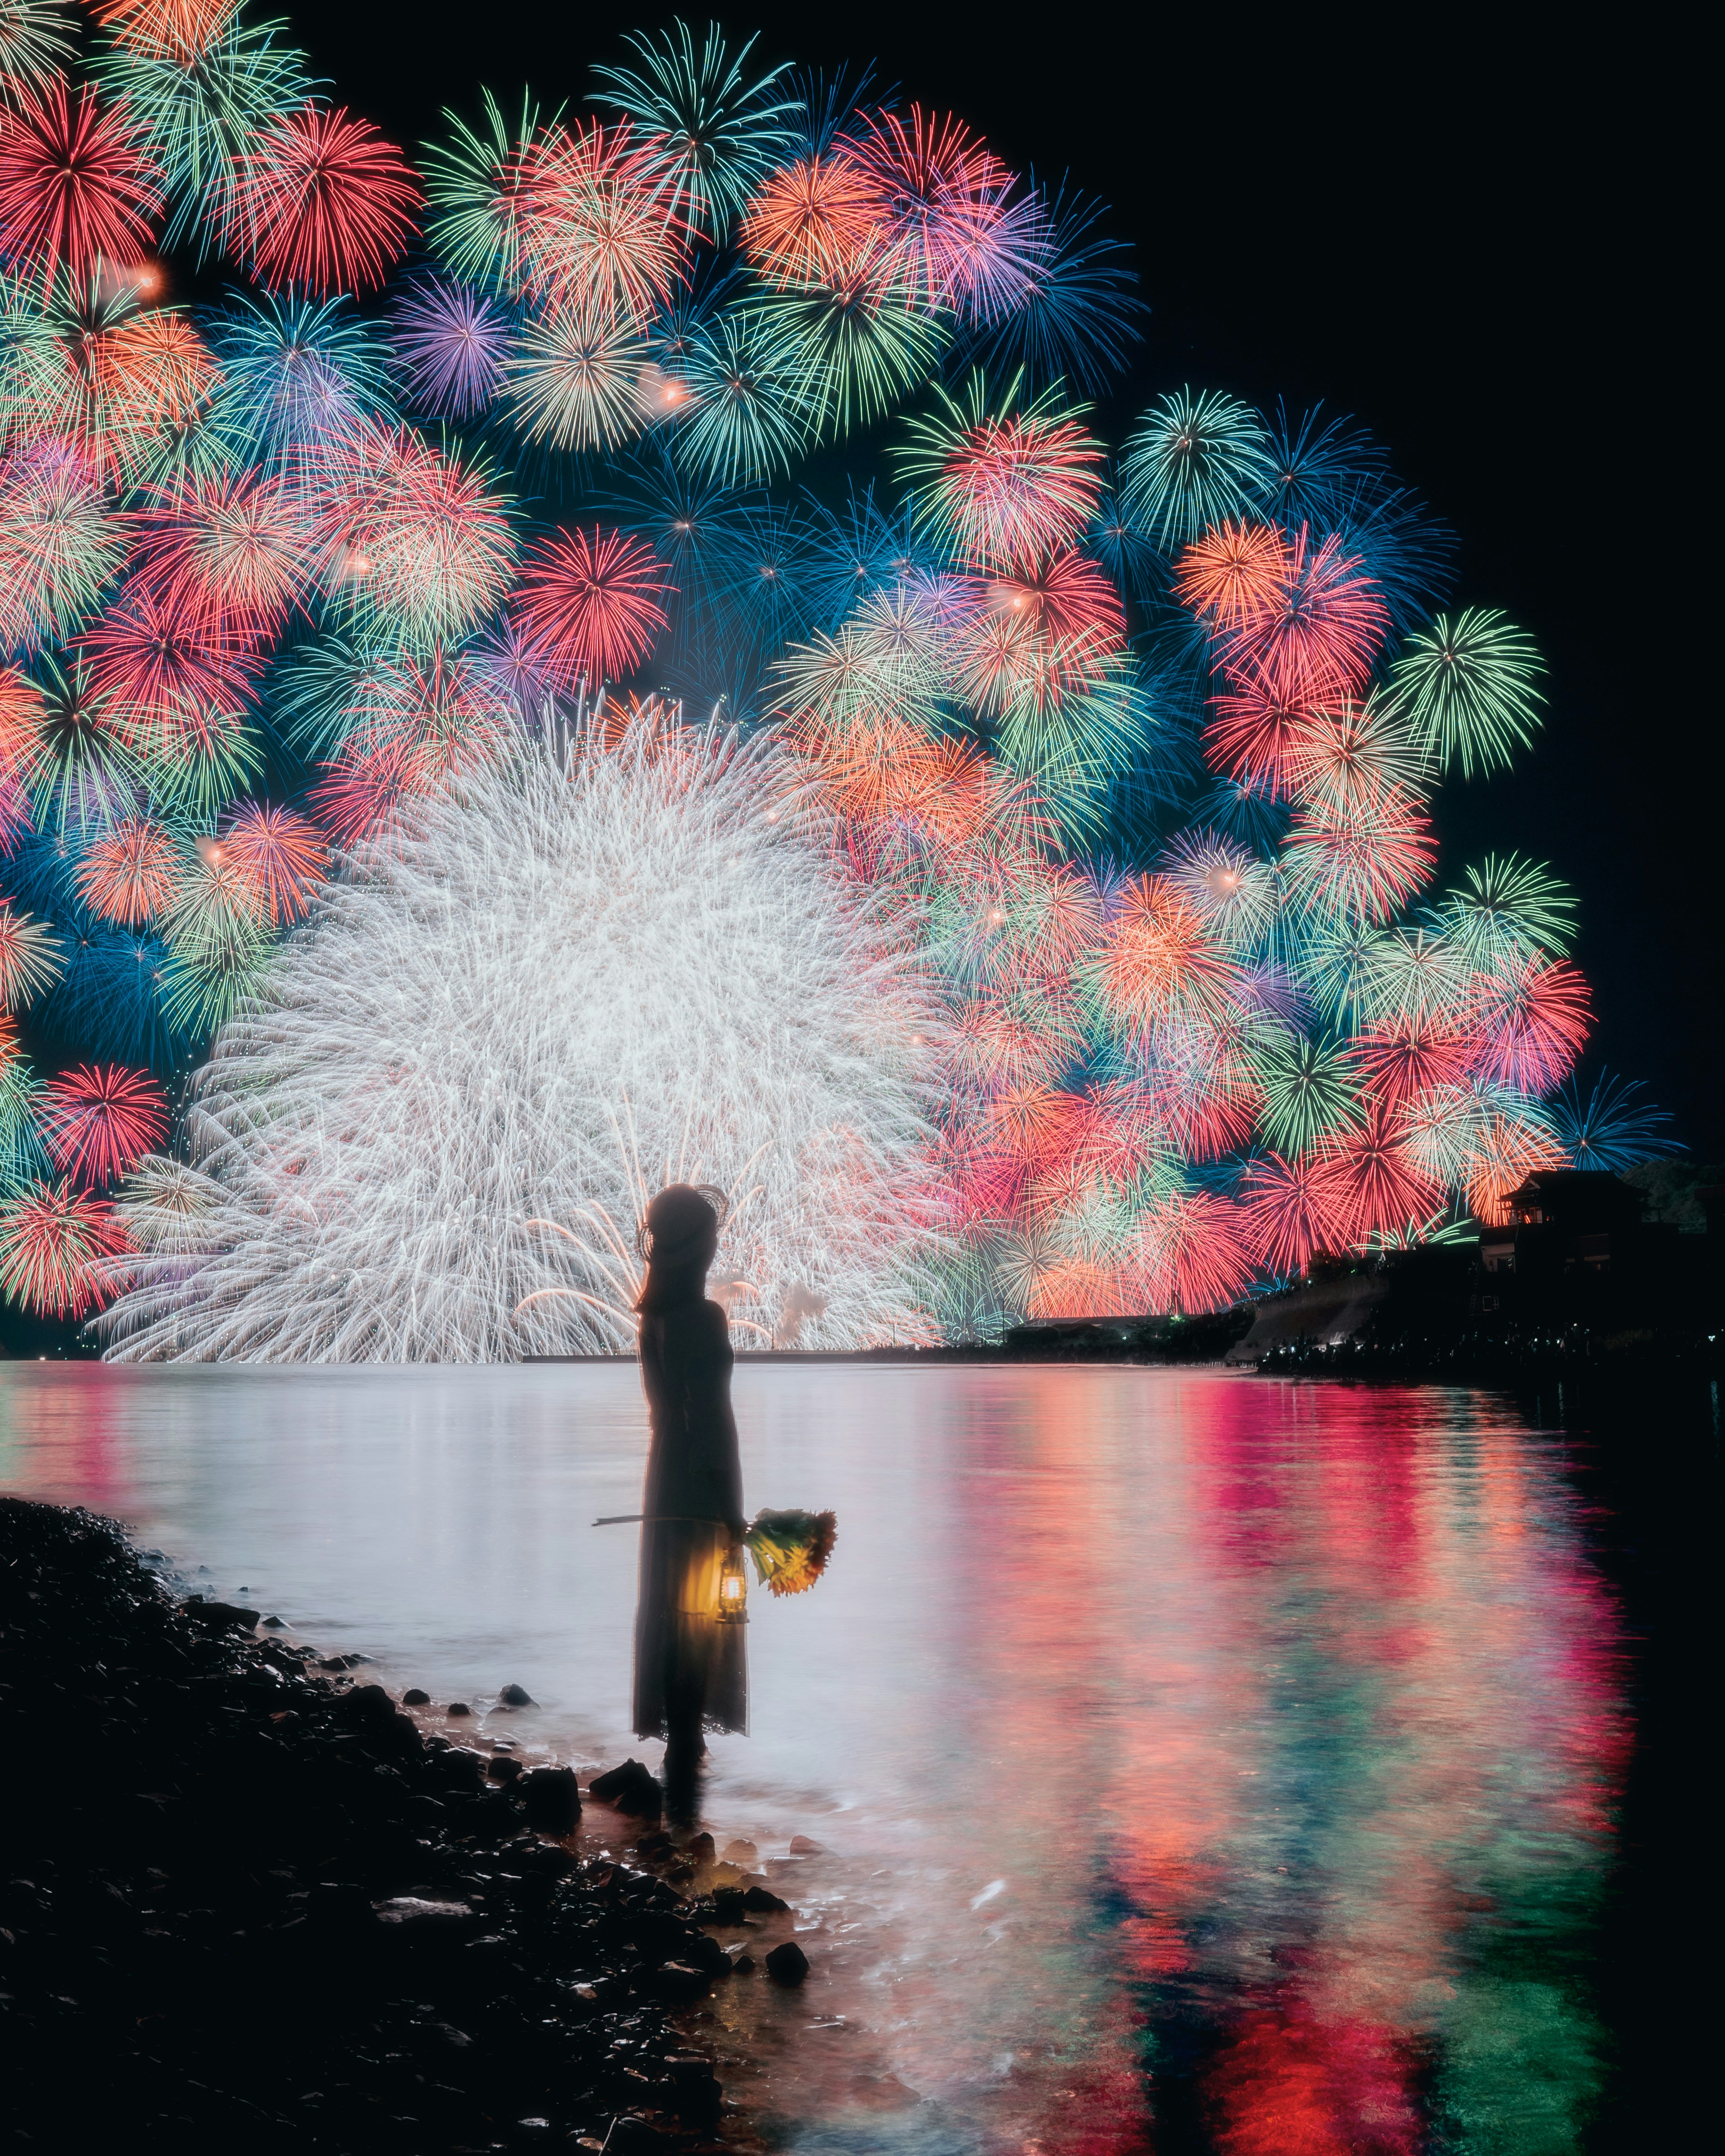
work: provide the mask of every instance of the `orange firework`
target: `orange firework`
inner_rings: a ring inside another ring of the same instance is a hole
[[[127,819],[90,847],[75,873],[74,882],[85,901],[100,917],[121,926],[140,927],[167,905],[178,854],[166,829],[146,817]]]
[[[1259,623],[1273,614],[1284,599],[1291,567],[1291,556],[1281,532],[1273,526],[1225,521],[1188,547],[1175,563],[1174,586],[1178,599],[1215,630],[1231,633]]]
[[[742,253],[764,279],[779,287],[810,287],[848,280],[877,242],[889,204],[882,178],[854,157],[841,151],[800,160],[772,173],[749,205],[738,235]]]
[[[309,911],[311,895],[328,870],[328,845],[316,824],[289,809],[251,803],[236,816],[221,842],[220,853],[250,883],[259,910],[279,927],[298,919]]]
[[[1118,1029],[1140,1043],[1147,1042],[1156,1026],[1171,1019],[1215,1014],[1225,1007],[1233,975],[1200,916],[1172,879],[1152,874],[1134,879],[1125,886],[1112,924],[1089,972],[1106,1014]]]

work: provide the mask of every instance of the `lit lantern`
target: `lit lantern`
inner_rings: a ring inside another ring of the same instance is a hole
[[[747,1609],[747,1581],[740,1552],[734,1548],[726,1554],[721,1570],[719,1587],[718,1621],[726,1624],[744,1624],[748,1621]]]

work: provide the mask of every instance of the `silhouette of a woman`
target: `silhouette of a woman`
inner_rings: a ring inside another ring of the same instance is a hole
[[[648,1271],[639,1301],[640,1363],[652,1432],[645,1481],[635,1644],[634,1719],[637,1735],[665,1738],[665,1777],[674,1809],[691,1800],[706,1730],[747,1732],[747,1694],[744,1629],[719,1620],[720,1579],[725,1558],[746,1532],[737,1440],[729,1394],[732,1360],[726,1312],[704,1293],[726,1203],[722,1193],[675,1183],[658,1193],[647,1207],[639,1239]]]

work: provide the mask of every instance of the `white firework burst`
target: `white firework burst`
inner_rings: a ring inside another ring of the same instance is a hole
[[[872,901],[839,865],[819,812],[781,750],[713,730],[682,731],[649,712],[615,733],[598,716],[560,753],[536,746],[468,778],[354,854],[309,927],[284,945],[266,998],[226,1026],[195,1086],[181,1162],[146,1162],[122,1204],[136,1246],[127,1290],[100,1320],[114,1359],[493,1360],[632,1347],[633,1231],[642,1201],[662,1176],[721,1183],[733,1199],[714,1278],[747,1343],[847,1348],[928,1335],[916,1287],[931,1234],[921,1199],[924,1099],[938,1030],[930,989]]]

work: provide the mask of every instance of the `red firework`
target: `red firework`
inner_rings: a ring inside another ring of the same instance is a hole
[[[21,1195],[0,1208],[0,1286],[36,1316],[75,1319],[82,1318],[101,1298],[101,1261],[117,1256],[130,1247],[123,1228],[108,1201],[73,1189],[67,1178],[55,1186],[33,1183]]]
[[[1450,1022],[1415,1014],[1394,1019],[1373,1032],[1362,1034],[1351,1044],[1349,1053],[1360,1067],[1366,1085],[1385,1102],[1397,1105],[1430,1088],[1460,1083],[1470,1069],[1471,1045],[1468,1037]]]
[[[739,244],[746,258],[765,280],[779,286],[809,286],[845,280],[879,247],[888,207],[888,192],[879,175],[855,155],[840,149],[828,156],[799,160],[772,173],[749,206],[740,228]]]
[[[1329,1192],[1322,1178],[1327,1156],[1321,1152],[1307,1152],[1290,1160],[1272,1153],[1253,1163],[1244,1186],[1249,1238],[1265,1266],[1274,1274],[1288,1276],[1303,1272],[1316,1251],[1347,1248],[1349,1239],[1334,1216]]]
[[[98,1187],[119,1179],[163,1142],[169,1127],[164,1090],[146,1073],[116,1065],[79,1065],[48,1082],[40,1116],[44,1138],[55,1166],[88,1187]]]
[[[557,685],[572,693],[584,685],[591,690],[634,672],[669,620],[661,601],[672,588],[652,550],[638,538],[596,527],[557,533],[535,545],[524,566],[513,619],[524,639]]]
[[[937,491],[943,516],[966,559],[980,568],[1033,575],[1037,563],[1074,544],[1090,521],[1100,490],[1102,451],[1079,420],[1034,413],[1026,418],[985,418],[967,429],[942,460]]]
[[[410,743],[396,739],[372,747],[351,742],[326,766],[311,797],[338,844],[352,846],[376,829],[400,802],[424,791],[421,762]]]
[[[1268,685],[1280,700],[1311,706],[1331,703],[1362,691],[1389,626],[1389,614],[1377,583],[1363,568],[1359,556],[1345,554],[1340,536],[1331,533],[1313,550],[1304,526],[1288,547],[1286,572],[1271,603],[1240,620],[1222,639],[1221,660],[1230,680]]]
[[[311,895],[326,872],[330,850],[321,830],[308,819],[285,808],[274,808],[254,802],[239,813],[219,844],[222,861],[236,868],[251,888],[258,910],[280,927],[300,918],[309,911]]]
[[[1304,702],[1286,699],[1273,682],[1260,675],[1239,678],[1232,691],[1211,699],[1213,716],[1204,735],[1205,752],[1212,767],[1246,785],[1266,790],[1271,799],[1288,798],[1293,793],[1309,715]]]
[[[1253,1270],[1245,1210],[1212,1193],[1198,1192],[1167,1198],[1147,1209],[1138,1224],[1133,1272],[1142,1287],[1145,1307],[1194,1316],[1228,1306],[1238,1295]]]
[[[139,927],[167,904],[177,858],[176,849],[167,831],[146,817],[128,819],[88,849],[74,877],[81,897],[100,917],[122,926]]]
[[[1172,879],[1153,875],[1135,878],[1124,886],[1099,957],[1089,970],[1105,1009],[1120,1029],[1141,1044],[1147,1042],[1156,1027],[1171,1019],[1216,1014],[1228,1001],[1232,976],[1230,966],[1215,946],[1201,916]]]
[[[1384,1103],[1369,1103],[1365,1124],[1348,1132],[1329,1151],[1316,1178],[1319,1203],[1327,1209],[1337,1235],[1345,1248],[1358,1246],[1374,1234],[1398,1232],[1429,1220],[1442,1204],[1442,1187],[1423,1173],[1400,1141],[1395,1120]]]
[[[1491,974],[1475,978],[1472,1070],[1481,1077],[1530,1093],[1547,1092],[1565,1076],[1581,1052],[1592,1024],[1589,992],[1584,978],[1573,965],[1532,957],[1508,959]]]
[[[952,117],[926,113],[914,103],[905,117],[891,112],[867,116],[849,149],[881,192],[886,231],[921,302],[933,310],[967,304],[987,307],[999,297],[1018,296],[1022,280],[1012,275],[1018,251],[1003,249],[1002,224],[1014,175],[963,123]]]
[[[254,136],[240,162],[228,245],[247,257],[260,281],[271,290],[290,285],[318,295],[359,291],[383,284],[416,235],[414,214],[423,200],[417,182],[398,150],[369,124],[341,110],[324,111],[311,103]]]
[[[78,640],[90,659],[92,685],[127,746],[198,753],[226,744],[237,727],[264,662],[243,625],[223,615],[184,613],[141,584],[129,588],[100,623]]]
[[[184,619],[213,615],[241,624],[260,641],[272,641],[311,582],[314,541],[297,494],[264,473],[221,471],[203,475],[185,472],[158,487],[139,522],[136,578],[156,593],[169,612]]]
[[[1173,581],[1178,598],[1214,630],[1231,634],[1270,619],[1282,604],[1292,568],[1292,557],[1280,531],[1271,525],[1225,521],[1187,548],[1176,563]]]
[[[13,85],[9,103],[0,106],[0,257],[39,277],[45,289],[62,269],[80,281],[102,265],[134,264],[151,245],[151,223],[163,207],[158,174],[124,105],[103,111],[88,85],[74,95],[58,76],[42,86]]]

